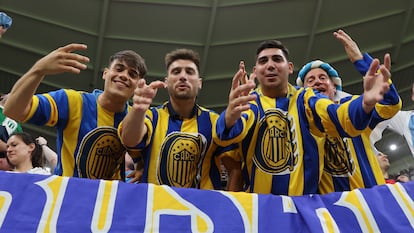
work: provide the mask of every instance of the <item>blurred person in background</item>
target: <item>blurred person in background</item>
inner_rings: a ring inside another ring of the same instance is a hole
[[[40,136],[36,138],[36,142],[42,147],[43,151],[43,157],[45,158],[47,166],[49,167],[53,174],[53,171],[57,163],[57,153],[48,146],[48,142],[47,141],[44,137]]]
[[[377,159],[384,177],[386,183],[389,184],[393,184],[397,182],[389,176],[388,171],[390,167],[390,163],[388,159],[388,155],[385,154],[379,151],[376,153]]]
[[[50,175],[51,173],[44,166],[44,162],[43,151],[42,147],[38,144],[33,136],[25,132],[18,132],[11,135],[7,142],[7,155],[8,159],[14,168],[13,169],[14,172],[27,173],[37,174]]]
[[[3,114],[3,107],[5,104],[8,97],[8,94],[1,94],[0,97],[0,158],[4,158],[4,162],[6,157],[6,153],[7,147],[6,143],[9,138],[10,135],[15,132],[22,132],[22,128],[20,124],[12,119],[7,117]],[[7,170],[7,163],[1,163],[6,166],[3,170]]]

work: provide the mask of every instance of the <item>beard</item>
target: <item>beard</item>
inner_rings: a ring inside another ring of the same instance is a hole
[[[172,95],[170,96],[176,99],[185,100],[192,99],[193,97],[193,95],[191,93],[187,92],[173,92],[169,94]]]
[[[197,91],[191,90],[193,89],[181,90],[182,91],[175,89],[171,88],[173,89],[168,89],[168,92],[171,97],[175,99],[182,100],[186,100],[193,99],[198,95],[199,89]]]

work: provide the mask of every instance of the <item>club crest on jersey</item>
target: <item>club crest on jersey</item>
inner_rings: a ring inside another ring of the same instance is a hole
[[[262,137],[257,139],[255,151],[253,158],[254,163],[263,171],[274,175],[291,173],[298,163],[297,144],[294,131],[295,130],[292,126],[292,122],[280,109],[269,109],[265,112],[265,116],[261,120],[258,125],[259,129],[258,135],[262,135]]]
[[[77,158],[77,165],[79,177],[95,179],[111,179],[115,174],[120,172],[120,165],[124,158],[124,154],[125,150],[118,136],[115,128],[111,127],[99,127],[89,132],[84,138],[83,138],[78,151]]]
[[[197,187],[200,180],[201,164],[204,158],[207,142],[206,138],[200,134],[191,134],[180,132],[174,132],[166,136],[161,147],[158,163],[157,177],[160,184],[164,184],[176,187]]]
[[[340,138],[328,136],[327,135],[324,147],[325,151],[324,160],[324,171],[333,176],[341,177],[345,177],[354,173],[355,169],[355,165],[353,160],[348,149],[348,146],[346,142]]]

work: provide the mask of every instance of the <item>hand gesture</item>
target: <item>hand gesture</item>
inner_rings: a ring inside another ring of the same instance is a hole
[[[36,138],[36,140],[37,144],[42,145],[47,145],[47,141],[44,137],[40,136]]]
[[[80,50],[86,50],[87,46],[83,44],[70,44],[59,48],[51,52],[47,55],[39,60],[35,64],[32,68],[32,70],[37,71],[41,76],[49,75],[58,74],[66,72],[78,74],[80,73],[80,71],[85,69],[88,67],[82,63],[89,62],[89,58],[85,56],[74,53],[72,52]]]
[[[344,46],[345,52],[347,53],[348,57],[353,64],[355,61],[363,59],[363,56],[358,46],[355,41],[353,41],[351,37],[346,33],[342,30],[338,30],[338,31],[333,33],[333,34],[337,40],[339,40]]]
[[[153,100],[153,99],[156,95],[158,89],[161,88],[165,88],[165,83],[161,81],[157,81],[151,82],[148,86],[146,83],[145,79],[140,79],[138,82],[137,87],[134,92],[133,100],[133,104],[132,107],[136,110],[138,110],[144,112],[149,108]]]
[[[391,59],[389,54],[384,55],[384,64],[380,65],[380,61],[378,59],[374,59],[369,69],[364,78],[364,88],[363,101],[363,105],[365,112],[369,113],[374,107],[376,103],[382,100],[384,95],[389,89],[389,85],[388,81],[391,76],[390,69],[391,71]]]
[[[255,99],[257,97],[249,94],[251,90],[255,88],[255,80],[254,82],[255,75],[253,78],[249,79],[245,70],[245,66],[242,60],[239,65],[239,69],[234,76],[232,80],[232,85],[229,96],[229,103],[227,107],[225,116],[226,126],[228,128],[234,125],[237,120],[241,117],[242,112],[248,110],[250,107],[249,102]]]

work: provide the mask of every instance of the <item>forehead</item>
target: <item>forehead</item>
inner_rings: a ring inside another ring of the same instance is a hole
[[[21,140],[20,136],[13,135],[7,140],[11,142],[22,141],[22,138]]]
[[[283,57],[285,57],[283,51],[281,49],[275,48],[267,48],[263,50],[257,55],[257,57],[258,59],[264,57],[269,57],[277,55],[279,55]]]
[[[195,63],[194,62],[190,60],[178,59],[171,63],[168,70],[171,70],[177,68],[191,68],[197,71],[197,67]]]
[[[126,60],[116,59],[114,60],[113,60],[110,66],[112,67],[117,66],[123,66],[128,68],[129,69],[138,70],[138,68],[133,66],[132,65],[127,63]]]
[[[325,70],[321,68],[314,68],[309,71],[308,72],[305,76],[305,80],[306,79],[312,76],[317,76],[324,75],[328,77],[329,77],[329,76]]]

